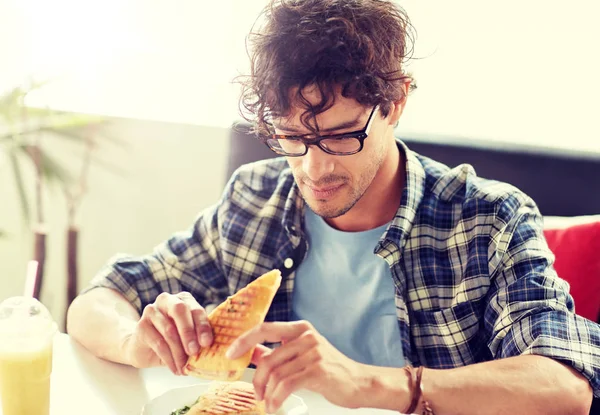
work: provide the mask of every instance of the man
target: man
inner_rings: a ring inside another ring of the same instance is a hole
[[[281,268],[284,279],[264,324],[241,336],[228,351],[232,359],[256,345],[254,383],[257,395],[273,411],[299,387],[315,390],[337,405],[447,414],[583,414],[588,412],[593,392],[600,397],[600,329],[596,324],[576,316],[566,282],[558,278],[552,266],[553,258],[543,238],[541,216],[533,201],[514,187],[478,178],[468,165],[452,169],[410,151],[393,133],[407,101],[412,80],[402,66],[410,51],[408,18],[394,3],[378,0],[279,0],[267,7],[265,25],[254,38],[251,75],[244,83],[242,102],[250,113],[257,131],[271,149],[286,157],[244,166],[231,177],[221,201],[200,214],[189,231],[174,235],[147,257],[114,259],[73,303],[68,314],[68,332],[97,356],[138,367],[165,365],[179,375],[188,356],[211,344],[212,335],[203,307],[220,302],[259,275],[273,268]],[[280,343],[279,348],[268,348],[262,343]]]

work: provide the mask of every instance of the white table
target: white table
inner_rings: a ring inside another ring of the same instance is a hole
[[[138,369],[98,359],[64,333],[56,336],[54,346],[53,369],[51,380],[51,415],[79,415],[84,404],[86,415],[139,415],[144,404],[151,399],[174,387],[185,386],[203,382],[202,380],[194,377],[176,376],[165,368]],[[388,411],[365,409],[350,410],[332,405],[321,396],[303,389],[295,394],[304,399],[311,415],[319,414],[336,415],[350,414],[359,415],[379,415],[397,413]],[[243,379],[249,381],[252,377],[252,370],[248,370]]]

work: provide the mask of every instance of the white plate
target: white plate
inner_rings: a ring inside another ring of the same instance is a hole
[[[185,406],[189,406],[195,402],[199,395],[206,391],[212,382],[207,382],[190,386],[175,388],[168,391],[158,396],[146,404],[142,410],[142,415],[170,415],[171,412]],[[308,409],[303,400],[299,397],[295,395],[291,395],[284,403],[276,415],[308,415]]]

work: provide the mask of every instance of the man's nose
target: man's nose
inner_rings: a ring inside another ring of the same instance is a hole
[[[307,154],[302,157],[302,168],[304,172],[312,182],[318,182],[319,179],[333,172],[334,168],[333,156],[326,153],[316,146],[309,146]]]

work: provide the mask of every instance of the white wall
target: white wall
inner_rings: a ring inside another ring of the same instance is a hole
[[[105,144],[97,154],[99,158],[121,167],[124,173],[119,176],[95,166],[90,171],[89,191],[83,201],[78,217],[81,230],[79,267],[80,273],[80,288],[87,284],[94,274],[116,252],[139,254],[149,252],[154,246],[174,232],[189,227],[200,210],[217,201],[223,188],[228,132],[225,128],[204,127],[157,122],[115,119],[111,135],[120,137],[126,142],[126,148]],[[32,234],[22,225],[15,190],[5,165],[0,165],[0,228],[11,232],[9,238],[0,238],[0,299],[20,294],[23,288],[26,264],[32,254]],[[56,319],[62,323],[66,287],[65,246],[66,209],[60,191],[46,199],[47,222],[49,226],[47,267],[42,297]],[[78,159],[71,146],[48,140],[47,145],[53,153],[74,163]],[[30,190],[34,183],[29,179]]]
[[[408,12],[418,33],[414,60],[410,66],[420,86],[411,99],[399,128],[405,135],[445,135],[530,144],[554,148],[573,148],[600,153],[600,126],[596,121],[600,91],[600,60],[597,55],[600,26],[596,21],[600,13],[600,2],[596,0],[506,0],[501,2],[474,0],[398,0]],[[246,70],[245,36],[266,0],[177,1],[107,0],[101,2],[70,0],[3,0],[0,4],[0,45],[7,44],[18,59],[11,59],[11,66],[49,74],[65,73],[69,75],[47,98],[53,105],[75,111],[100,113],[126,117],[154,119],[204,125],[227,126],[236,114],[236,89],[230,82],[237,72]]]
[[[418,33],[415,54],[416,58],[411,65],[419,86],[410,100],[399,128],[405,134],[428,136],[454,136],[525,144],[556,149],[576,149],[600,154],[600,124],[596,123],[600,91],[600,60],[597,53],[600,28],[596,20],[600,13],[600,3],[596,0],[576,0],[565,2],[554,0],[510,0],[500,1],[462,0],[401,0],[409,14]]]

